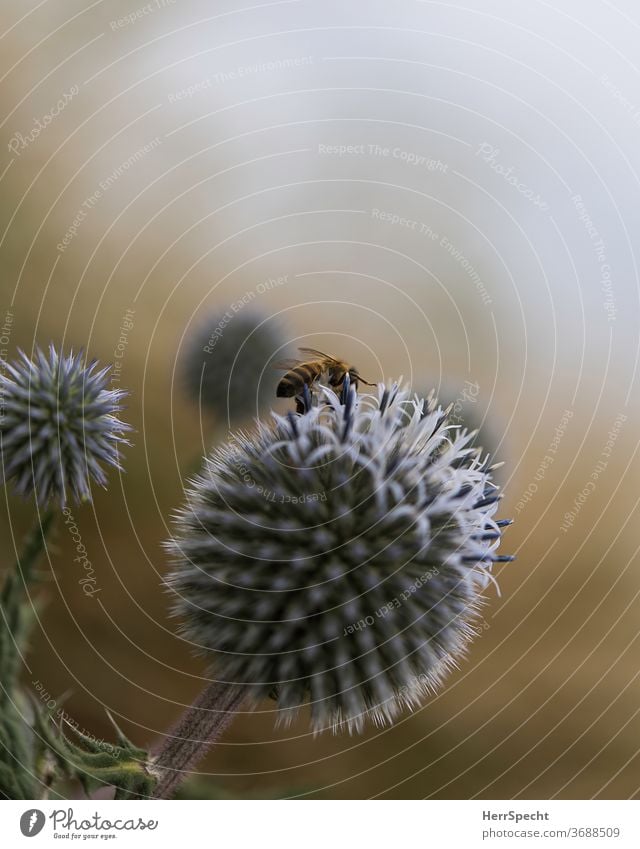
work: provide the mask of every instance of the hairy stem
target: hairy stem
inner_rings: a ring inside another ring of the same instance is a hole
[[[35,741],[30,721],[23,715],[23,693],[18,682],[23,666],[30,629],[34,619],[33,611],[27,600],[29,585],[33,579],[37,560],[45,548],[47,534],[53,525],[54,514],[51,509],[37,518],[19,553],[14,567],[7,572],[0,588],[0,798],[25,799],[36,798],[39,784],[31,770],[31,754]]]
[[[23,645],[26,640],[30,622],[30,612],[24,603],[24,596],[33,578],[36,562],[45,548],[47,536],[54,522],[54,510],[50,509],[36,519],[19,554],[14,568],[7,573],[0,592],[0,607],[2,611],[6,632],[0,636],[0,664],[3,674],[3,681],[7,688],[5,694],[15,683],[21,658],[17,646]]]
[[[25,585],[31,581],[35,565],[39,556],[45,548],[45,543],[49,532],[53,524],[55,514],[53,509],[49,508],[43,513],[37,517],[26,539],[22,550],[18,557],[15,572],[21,574]]]
[[[167,734],[163,743],[151,759],[149,770],[157,779],[152,798],[166,799],[171,797],[181,782],[189,776],[191,770],[201,759],[231,723],[246,696],[245,687],[215,682],[206,687]]]

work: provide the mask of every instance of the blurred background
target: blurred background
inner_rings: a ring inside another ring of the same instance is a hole
[[[310,736],[304,715],[290,730],[275,729],[271,707],[238,718],[185,793],[212,797],[409,798],[618,798],[640,791],[640,560],[638,556],[638,406],[640,89],[637,64],[640,12],[630,0],[515,4],[500,0],[364,2],[285,0],[245,6],[224,0],[3,1],[0,13],[0,355],[54,341],[114,365],[114,384],[131,391],[126,418],[137,428],[123,474],[74,515],[101,590],[92,599],[83,594],[72,541],[62,525],[42,567],[42,610],[25,679],[57,698],[69,691],[65,711],[80,727],[111,740],[105,705],[140,746],[154,742],[202,687],[205,665],[178,635],[161,582],[168,565],[161,546],[187,477],[213,442],[260,412],[259,392],[239,423],[228,407],[224,380],[218,409],[199,403],[188,390],[181,367],[191,337],[227,311],[251,310],[273,333],[272,358],[303,344],[344,356],[370,381],[403,377],[419,390],[435,387],[447,402],[459,400],[503,465],[503,514],[517,519],[503,546],[519,558],[498,572],[501,596],[492,591],[481,636],[442,692],[393,727],[356,736]],[[33,516],[9,491],[2,504],[1,530],[8,564]],[[271,381],[268,355],[252,366]]]

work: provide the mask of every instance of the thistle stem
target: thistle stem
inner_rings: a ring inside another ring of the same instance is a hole
[[[27,622],[26,609],[23,603],[24,592],[33,579],[34,571],[38,558],[45,548],[46,539],[53,525],[54,519],[54,509],[49,509],[41,516],[37,517],[27,537],[13,569],[8,572],[0,591],[0,606],[8,633],[7,643],[0,637],[0,657],[6,684],[15,682],[18,671],[19,654],[11,644],[11,640],[21,643],[26,639]]]
[[[32,580],[34,567],[40,554],[44,550],[47,537],[50,530],[53,524],[55,514],[53,508],[49,508],[42,515],[37,517],[28,535],[23,548],[17,560],[15,572],[21,574],[25,586]]]
[[[181,782],[187,778],[191,769],[198,763],[231,723],[246,696],[245,688],[238,685],[213,682],[205,688],[172,728],[167,733],[164,741],[152,758],[148,770],[157,777],[157,783],[154,789],[153,798],[160,799],[170,798]]]

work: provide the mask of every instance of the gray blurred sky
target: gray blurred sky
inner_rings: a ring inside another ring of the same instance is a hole
[[[266,312],[286,311],[292,332],[364,362],[368,372],[468,376],[479,381],[487,398],[497,382],[502,408],[512,410],[524,387],[596,402],[603,388],[624,403],[635,371],[638,317],[638,280],[635,253],[640,95],[634,58],[639,28],[632,9],[597,2],[550,4],[418,2],[385,4],[286,1],[246,7],[232,3],[72,3],[5,4],[5,18],[16,26],[2,38],[8,49],[2,86],[5,183],[23,199],[4,242],[20,227],[20,254],[32,247],[19,279],[18,298],[26,295],[33,255],[53,273],[49,296],[66,297],[72,327],[86,337],[110,305],[117,315],[135,296],[133,279],[147,280],[137,301],[151,330],[161,312],[181,325],[204,299],[226,305],[266,277],[288,275],[287,282],[259,299]],[[24,147],[16,147],[66,92],[78,92],[46,129]],[[138,158],[96,199],[100,184],[132,156]],[[86,213],[65,252],[55,249],[82,210]],[[75,326],[73,308],[83,309]]]
[[[479,405],[493,416],[517,489],[528,480],[520,466],[542,456],[566,408],[574,412],[571,438],[553,472],[593,463],[617,414],[636,414],[639,307],[637,259],[640,88],[634,60],[640,24],[633,5],[587,2],[516,4],[497,2],[316,3],[299,0],[252,5],[154,0],[147,4],[122,2],[5,4],[2,71],[2,219],[5,299],[20,317],[21,340],[61,338],[110,359],[127,308],[137,310],[127,358],[130,382],[150,379],[159,410],[165,402],[184,333],[213,306],[225,308],[249,292],[253,305],[286,320],[291,339],[349,357],[369,378],[407,376],[418,386],[479,384]],[[636,446],[629,426],[627,449]]]

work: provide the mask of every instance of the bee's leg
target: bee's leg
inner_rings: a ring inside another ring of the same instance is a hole
[[[306,412],[305,405],[303,401],[300,397],[301,396],[297,396],[295,400],[296,400],[296,413],[300,414],[304,414]]]
[[[336,391],[341,390],[343,382],[347,372],[343,370],[334,369],[330,375],[329,380],[329,385],[336,389]]]

